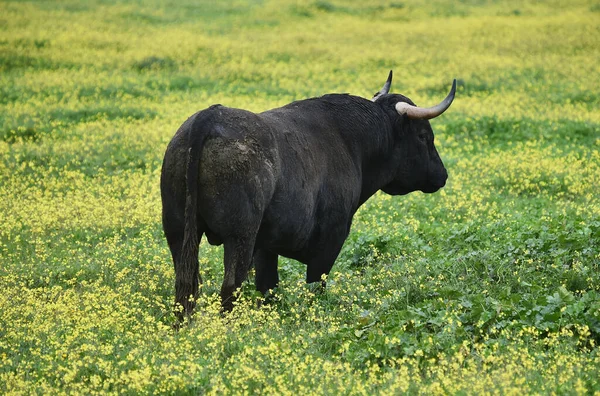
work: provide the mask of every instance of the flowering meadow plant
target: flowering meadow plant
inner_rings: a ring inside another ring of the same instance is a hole
[[[0,394],[396,394],[400,393],[591,394],[600,392],[600,73],[600,4],[595,1],[332,1],[61,1],[0,2],[0,329]],[[304,283],[305,265],[280,257],[281,283],[265,303],[250,280],[244,284],[232,313],[221,315],[217,293],[223,276],[222,249],[201,242],[200,271],[204,281],[194,317],[175,332],[174,272],[161,224],[159,178],[163,153],[176,128],[190,115],[215,103],[257,112],[329,92],[347,92],[369,98],[380,88],[390,68],[394,70],[393,92],[405,94],[422,106],[436,104],[456,77],[459,89],[451,109],[432,122],[437,147],[449,173],[448,185],[437,193],[392,197],[379,192],[356,213],[351,232],[323,291]]]

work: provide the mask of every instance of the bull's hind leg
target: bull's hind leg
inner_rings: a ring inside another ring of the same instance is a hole
[[[178,221],[177,216],[169,215],[167,211],[163,210],[163,228],[164,232],[172,257],[174,265],[179,259],[181,255],[182,246],[184,233],[184,227],[182,219]]]
[[[249,236],[228,238],[224,242],[224,265],[225,269],[224,278],[221,290],[222,309],[225,311],[231,311],[233,308],[233,303],[235,299],[234,293],[242,284],[247,277],[252,261],[256,234],[254,233]]]
[[[256,274],[255,279],[256,289],[264,295],[268,294],[268,291],[273,289],[277,286],[279,281],[277,264],[278,266],[278,255],[263,249],[256,249],[253,259]]]

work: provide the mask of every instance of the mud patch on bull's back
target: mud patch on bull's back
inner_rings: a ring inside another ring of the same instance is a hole
[[[252,153],[254,152],[248,145],[243,142],[239,141],[237,141],[236,140],[235,145],[240,151],[240,154],[247,154],[252,152]]]
[[[199,183],[204,194],[217,195],[229,194],[231,190],[239,190],[248,184],[256,176],[261,174],[267,161],[255,139],[249,138],[241,140],[216,137],[206,141],[200,161]]]
[[[201,165],[201,173],[211,174],[222,177],[226,176],[232,172],[241,172],[248,171],[262,162],[262,157],[256,148],[256,144],[253,140],[247,139],[242,141],[238,140],[233,140],[217,137],[206,142],[201,158],[200,167]]]

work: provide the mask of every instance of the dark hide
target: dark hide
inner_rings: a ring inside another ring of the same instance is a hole
[[[395,111],[394,105],[400,101],[411,102],[405,96],[383,94],[375,102],[345,94],[332,94],[297,102],[259,114],[217,105],[194,114],[181,126],[167,148],[161,175],[161,191],[163,207],[163,225],[174,263],[176,276],[176,302],[182,305],[185,313],[191,313],[198,293],[198,244],[204,233],[211,244],[224,244],[224,278],[221,293],[224,310],[232,309],[233,294],[246,277],[251,265],[256,268],[256,288],[264,294],[278,284],[277,264],[279,254],[307,264],[306,282],[315,282],[330,271],[350,230],[353,215],[362,203],[379,190],[395,195],[417,191],[434,192],[444,186],[448,175],[433,144],[433,133],[428,120],[411,120]]]

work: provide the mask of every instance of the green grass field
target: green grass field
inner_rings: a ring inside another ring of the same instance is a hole
[[[591,394],[600,392],[600,20],[598,0],[546,1],[382,1],[96,1],[0,1],[0,394],[255,394],[395,394],[402,393]],[[319,294],[304,284],[304,265],[280,258],[281,283],[274,302],[258,308],[252,279],[243,286],[238,306],[224,319],[219,314],[218,292],[223,274],[222,249],[201,244],[202,297],[193,321],[178,332],[173,331],[174,272],[160,221],[159,173],[165,147],[181,123],[191,114],[214,103],[260,111],[296,100],[332,92],[347,92],[369,98],[380,88],[391,68],[396,76],[392,89],[427,107],[440,102],[455,77],[460,85],[455,102],[444,115],[432,121],[437,147],[450,175],[447,186],[438,193],[391,197],[379,192],[357,212],[350,236],[330,276],[326,291]]]

